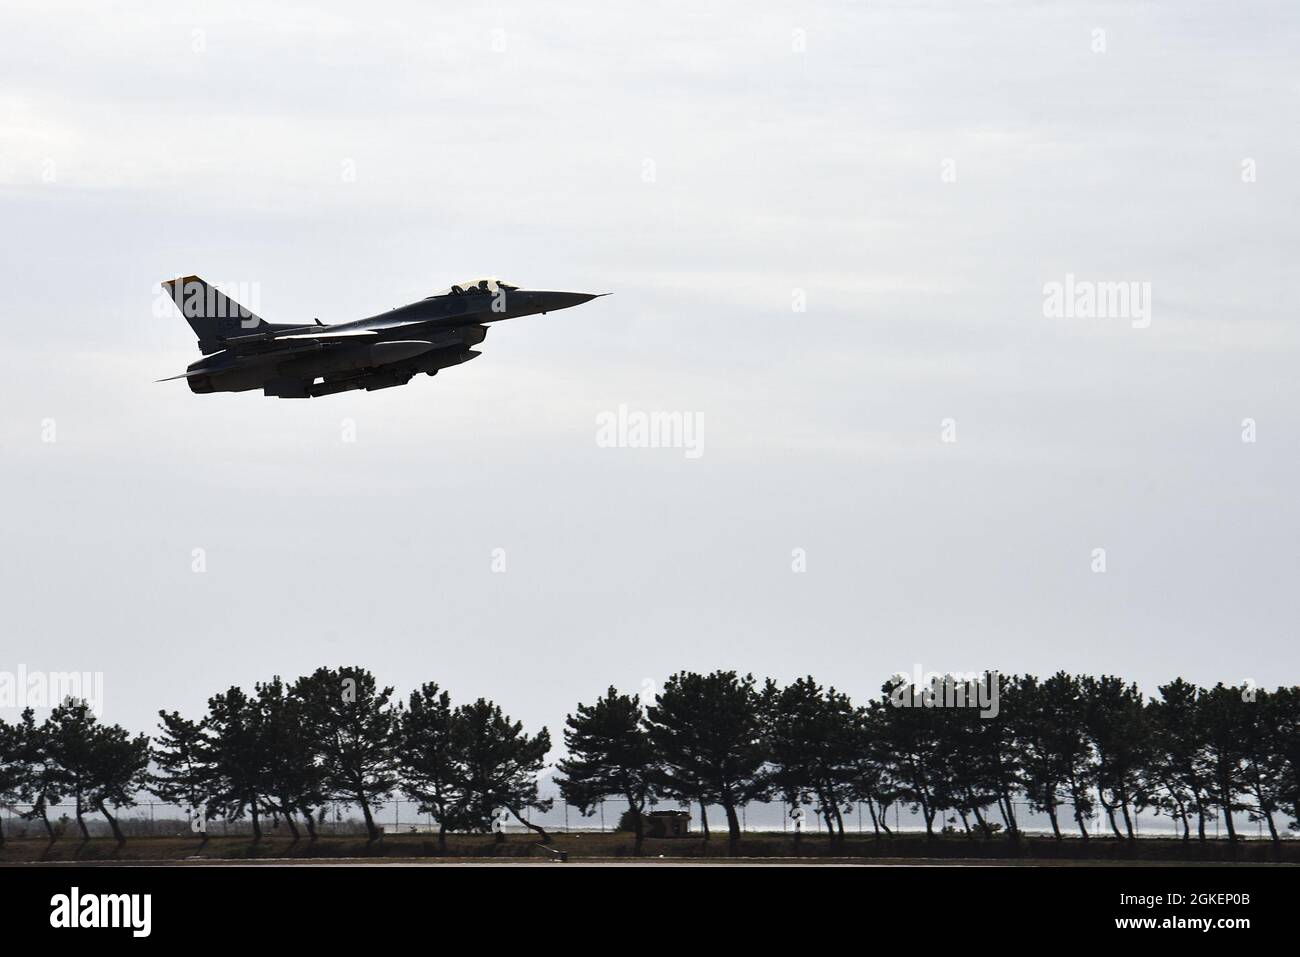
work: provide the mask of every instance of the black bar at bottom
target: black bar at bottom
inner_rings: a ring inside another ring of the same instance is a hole
[[[784,926],[807,933],[830,926],[863,934],[863,941],[964,939],[976,944],[981,933],[1026,935],[1022,942],[1199,935],[1225,944],[1294,928],[1299,869],[1291,866],[936,866],[730,865],[724,862],[604,865],[564,862],[556,859],[517,864],[361,864],[330,861],[299,865],[58,866],[0,868],[6,939],[77,937],[79,945],[129,945],[147,940],[190,945],[247,944],[252,933],[260,947],[273,941],[394,944],[410,933],[434,933],[437,940],[465,932],[556,934],[576,942],[621,926],[653,943],[655,931],[683,931],[688,920],[697,939],[720,921],[731,944]],[[117,927],[85,927],[116,920]]]

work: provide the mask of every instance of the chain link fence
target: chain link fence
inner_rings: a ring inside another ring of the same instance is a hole
[[[158,801],[145,801],[113,813],[125,836],[185,836],[194,833],[192,816],[182,806]],[[557,799],[548,812],[525,811],[524,819],[554,832],[607,832],[616,830],[627,805],[621,801],[601,802],[589,816]],[[826,821],[811,807],[803,807],[800,818],[786,802],[752,802],[737,809],[742,830],[751,833],[793,832],[798,826],[806,834],[826,833]],[[437,834],[437,822],[431,815],[420,813],[417,801],[390,800],[374,809],[375,823],[387,834]],[[366,836],[363,816],[355,805],[332,801],[317,810],[313,823],[318,836]],[[1,811],[6,839],[45,839],[48,833],[40,818],[25,818],[33,807],[15,804]],[[1146,813],[1134,816],[1135,831],[1139,837],[1182,837],[1182,824],[1169,817]],[[80,838],[73,802],[47,806],[47,817],[57,837]],[[888,808],[885,824],[896,833],[924,833],[924,817],[897,803]],[[1024,834],[1052,835],[1049,819],[1022,802],[1013,802],[1017,825]],[[252,823],[248,816],[233,820],[218,817],[206,823],[209,836],[252,836]],[[846,834],[875,834],[869,810],[859,801],[843,816]],[[1234,814],[1234,824],[1240,837],[1268,839],[1265,822]],[[111,837],[110,825],[98,811],[84,811],[83,818],[91,837]],[[279,815],[261,814],[263,836],[289,836],[292,830]],[[698,833],[703,830],[699,804],[685,808],[673,801],[656,805],[659,810],[686,810],[690,816],[689,831]],[[1057,813],[1061,831],[1067,838],[1080,834],[1070,805],[1063,805]],[[706,808],[710,832],[719,833],[727,830],[725,811],[720,806]],[[1104,812],[1087,821],[1090,836],[1114,836]],[[950,813],[935,819],[935,832],[948,828],[963,835],[967,832],[959,817]],[[1206,820],[1207,838],[1226,837],[1220,814]],[[525,832],[531,829],[511,818],[499,828],[507,833]],[[1003,823],[995,810],[984,819],[999,830]],[[1284,838],[1296,839],[1300,835],[1285,830],[1285,822],[1278,820]],[[300,815],[294,822],[304,837],[307,831]],[[1198,835],[1195,817],[1189,821],[1193,839]],[[968,816],[969,828],[977,830],[977,820]]]

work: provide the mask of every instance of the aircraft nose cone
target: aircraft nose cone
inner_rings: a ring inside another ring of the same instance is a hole
[[[547,310],[556,310],[584,304],[604,294],[592,294],[573,292],[548,292],[542,294],[542,300],[545,304]]]

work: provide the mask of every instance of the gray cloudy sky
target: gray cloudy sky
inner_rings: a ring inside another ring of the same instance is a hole
[[[1293,3],[759,3],[751,2],[240,5],[8,2],[0,13],[0,195],[5,347],[0,353],[4,636],[0,668],[104,671],[106,718],[145,731],[159,707],[197,714],[211,692],[325,664],[363,663],[401,691],[434,678],[460,699],[488,695],[529,724],[558,730],[566,712],[611,684],[634,691],[679,669],[736,668],[788,680],[806,672],[865,697],[895,670],[1107,671],[1154,686],[1168,677],[1295,684],[1300,333],[1295,308],[1300,13]],[[575,310],[494,326],[479,361],[391,391],[284,402],[255,394],[192,396],[181,382],[154,384],[199,356],[187,325],[155,309],[156,282],[183,273],[256,286],[258,311],[271,321],[346,321],[415,299],[470,275],[499,275],[526,286],[616,293]],[[698,415],[705,454],[596,446],[596,417],[619,406]],[[1079,280],[1150,282],[1153,320],[1045,318],[1043,285]],[[794,548],[807,549],[807,572],[791,572]],[[1106,573],[1092,572],[1093,548],[1106,548]],[[491,572],[494,548],[506,549],[507,572]]]

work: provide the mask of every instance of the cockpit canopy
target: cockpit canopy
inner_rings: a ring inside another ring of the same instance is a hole
[[[490,277],[459,283],[433,294],[437,296],[480,294],[494,294],[501,290],[511,291],[520,288],[495,278]]]

